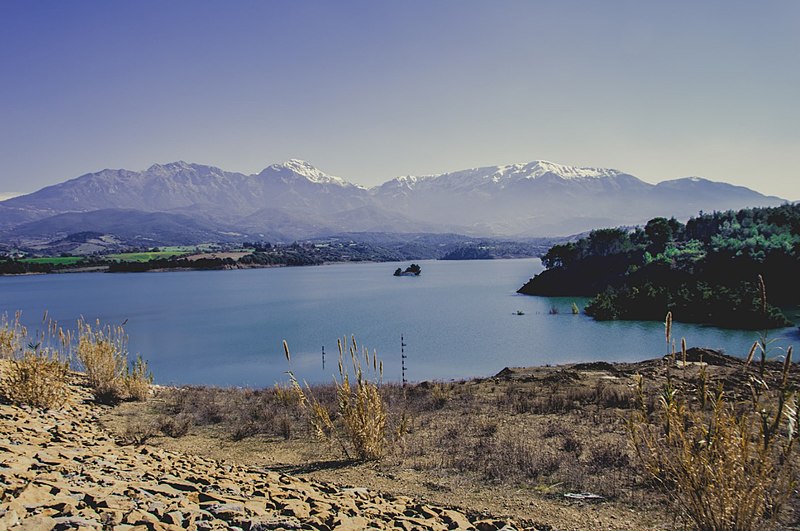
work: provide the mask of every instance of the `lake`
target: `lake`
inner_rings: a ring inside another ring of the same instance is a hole
[[[514,293],[530,277],[543,269],[538,259],[480,261],[421,261],[421,277],[392,277],[393,271],[406,263],[372,263],[243,270],[122,274],[90,273],[0,277],[0,313],[21,310],[28,328],[41,328],[41,317],[46,309],[61,325],[73,327],[79,316],[116,325],[127,320],[131,354],[140,353],[149,363],[159,384],[205,384],[262,387],[286,380],[282,340],[287,339],[292,353],[293,370],[302,381],[329,381],[337,370],[337,338],[354,333],[359,342],[377,351],[384,364],[385,380],[400,381],[400,336],[405,337],[408,380],[443,380],[492,375],[507,366],[526,366],[597,360],[632,361],[659,356],[666,351],[663,322],[596,322],[584,315],[571,315],[572,301],[583,307],[586,299],[530,297]],[[745,355],[757,334],[751,331],[734,331],[675,322],[673,336],[686,337],[689,345],[721,349],[733,355]],[[795,328],[770,332],[778,347],[800,342]],[[322,369],[321,350],[325,346],[326,368]],[[559,314],[549,314],[554,305]]]

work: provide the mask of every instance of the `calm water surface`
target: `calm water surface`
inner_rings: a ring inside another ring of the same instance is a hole
[[[329,380],[336,369],[336,338],[353,334],[384,360],[386,380],[400,380],[400,335],[405,336],[409,380],[450,379],[492,375],[506,366],[525,366],[596,360],[635,361],[665,353],[663,324],[651,322],[597,322],[569,311],[573,300],[582,307],[586,300],[519,296],[514,291],[542,267],[538,259],[484,261],[423,261],[421,277],[392,277],[393,270],[409,263],[343,264],[322,266],[224,271],[117,274],[95,273],[0,277],[0,313],[22,310],[25,323],[31,328],[39,327],[44,310],[63,325],[72,325],[81,315],[113,324],[127,321],[131,353],[141,353],[149,362],[158,383],[205,384],[263,387],[285,380],[286,363],[281,346],[284,338],[290,344],[295,374],[310,381]],[[686,336],[689,345],[718,348],[732,354],[744,355],[755,337],[754,333],[675,323],[673,336]],[[795,328],[772,332],[779,345],[800,344]],[[321,349],[324,345],[327,356],[326,370],[321,368]],[[556,316],[548,313],[554,304],[560,311]]]

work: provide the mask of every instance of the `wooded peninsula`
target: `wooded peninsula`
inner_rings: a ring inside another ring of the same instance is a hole
[[[585,309],[586,313],[598,320],[630,319],[637,320],[662,320],[667,311],[671,311],[675,320],[741,329],[766,329],[793,325],[779,308],[796,305],[800,291],[797,274],[800,269],[800,205],[788,204],[778,207],[707,213],[702,213],[683,224],[675,219],[653,218],[641,229],[616,228],[596,230],[576,241],[552,246],[542,259],[546,270],[526,283],[518,292],[524,294],[550,296],[585,296],[592,297]],[[768,302],[764,296],[763,285],[767,288]]]

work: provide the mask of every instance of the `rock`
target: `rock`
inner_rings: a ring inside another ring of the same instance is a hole
[[[63,516],[53,518],[56,527],[63,529],[87,528],[92,529],[96,529],[102,527],[101,523],[96,520],[92,520],[75,516]]]
[[[293,516],[301,520],[307,519],[312,515],[308,504],[300,500],[288,500],[281,511],[281,514],[288,516]]]
[[[52,517],[46,516],[34,516],[23,520],[15,529],[19,531],[52,531],[56,526],[56,522]]]
[[[444,509],[441,513],[441,517],[450,529],[474,529],[474,527],[467,517],[461,513],[450,509]]]
[[[336,529],[347,530],[345,529],[354,530],[362,530],[367,528],[369,523],[366,518],[358,516],[353,516],[339,515],[334,521],[333,527]]]
[[[0,529],[7,529],[12,527],[16,525],[20,520],[20,515],[15,509],[11,509],[4,512],[5,513],[0,513]]]
[[[425,504],[403,496],[389,496],[358,487],[345,488],[305,480],[257,467],[244,467],[146,446],[119,446],[110,439],[98,422],[99,406],[88,400],[92,395],[85,389],[72,385],[69,405],[57,413],[0,404],[0,500],[0,529],[112,529],[120,531],[142,531],[190,529],[239,529],[256,531],[270,529],[359,529],[372,528],[431,529],[475,529],[461,512]],[[498,529],[509,523],[486,518],[479,529]]]
[[[171,479],[162,479],[161,484],[166,485],[176,490],[186,492],[192,492],[198,490],[197,485],[192,483],[175,478],[174,479],[170,478]]]
[[[124,523],[135,525],[140,525],[155,524],[161,522],[156,516],[144,511],[140,510],[134,510],[125,516]]]
[[[208,511],[217,517],[227,520],[239,517],[245,515],[244,505],[230,503],[228,504],[219,504],[213,505],[208,508]]]
[[[171,511],[165,515],[162,519],[163,522],[174,525],[179,526],[183,526],[183,514],[179,511]]]

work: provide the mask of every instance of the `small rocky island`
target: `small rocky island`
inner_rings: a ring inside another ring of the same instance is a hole
[[[421,267],[417,264],[412,264],[403,271],[402,268],[397,268],[393,275],[396,276],[419,276],[421,273]]]

